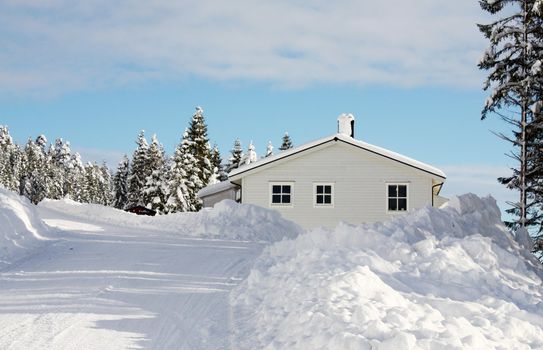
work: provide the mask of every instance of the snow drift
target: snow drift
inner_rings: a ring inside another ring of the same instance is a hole
[[[44,200],[38,205],[43,209],[66,213],[70,216],[94,222],[125,227],[152,230],[163,233],[172,233],[186,236],[253,241],[274,242],[287,238],[294,238],[303,231],[299,226],[292,222],[283,218],[277,211],[263,208],[255,205],[239,204],[228,199],[216,204],[214,208],[194,213],[179,213],[153,217],[141,216],[108,207],[99,205],[78,203],[68,199],[55,201],[51,200]]]
[[[36,248],[47,240],[43,235],[47,232],[47,229],[37,214],[35,206],[30,203],[27,199],[7,190],[0,188],[0,269],[1,269],[19,259],[25,255],[30,254]]]
[[[333,231],[319,229],[300,236],[296,240],[279,242],[266,248],[245,282],[232,292],[231,299],[236,324],[233,339],[236,349],[374,349],[543,349],[543,333],[542,270],[538,261],[512,238],[500,220],[500,212],[493,198],[480,198],[470,194],[454,198],[442,210],[428,207],[384,223],[355,226],[341,224]]]

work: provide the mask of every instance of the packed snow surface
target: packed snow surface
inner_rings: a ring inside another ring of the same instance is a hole
[[[474,194],[453,198],[444,209],[426,208],[384,223],[353,226],[342,224],[332,231],[320,229],[301,235],[296,240],[278,242],[266,248],[245,281],[230,294],[236,323],[233,343],[236,349],[371,349],[375,350],[418,349],[543,349],[543,304],[542,271],[540,265],[527,250],[514,240],[500,221],[500,212],[493,198],[478,198]],[[519,237],[519,241],[525,241],[527,237]]]
[[[33,253],[37,247],[47,242],[46,236],[47,230],[44,224],[38,217],[35,206],[31,204],[28,200],[4,189],[0,188],[0,270],[14,263],[21,257]]]

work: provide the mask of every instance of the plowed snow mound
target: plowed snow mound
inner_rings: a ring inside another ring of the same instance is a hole
[[[30,203],[26,198],[19,196],[12,192],[0,188],[0,270],[23,256],[29,254],[46,240],[44,236],[47,231],[45,226],[37,214],[35,206]]]
[[[230,294],[236,322],[234,338],[235,349],[395,349],[543,349],[543,303],[542,272],[539,262],[517,243],[500,221],[500,213],[493,198],[479,198],[473,194],[455,198],[443,209],[426,208],[384,223],[357,226],[339,225],[334,231],[318,230],[301,235],[296,240],[279,242],[265,249],[246,281]]]
[[[178,213],[154,217],[140,216],[120,210],[93,204],[84,204],[65,199],[60,201],[44,200],[38,205],[42,208],[59,212],[65,215],[84,219],[91,222],[108,224],[126,227],[142,228],[167,233],[173,233],[187,236],[254,241],[276,242],[286,238],[294,238],[302,232],[301,228],[291,221],[284,219],[277,211],[246,204],[239,204],[230,200],[225,200],[217,204],[211,209],[207,209],[194,213]]]

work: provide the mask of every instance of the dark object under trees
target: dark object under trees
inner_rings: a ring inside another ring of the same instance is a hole
[[[481,115],[483,120],[492,112],[512,126],[512,136],[497,134],[503,139],[512,143],[515,150],[509,155],[518,162],[518,167],[512,168],[513,175],[499,178],[499,182],[512,189],[518,190],[520,195],[519,203],[508,203],[513,207],[506,211],[518,218],[514,221],[505,223],[512,229],[516,230],[521,227],[538,227],[541,233],[541,197],[536,194],[541,185],[541,173],[540,160],[542,156],[541,141],[541,120],[542,74],[541,59],[543,55],[541,16],[536,5],[537,0],[480,0],[481,9],[493,14],[501,13],[507,4],[506,15],[492,23],[478,25],[480,30],[489,41],[490,45],[479,62],[479,68],[490,72],[483,88],[491,91]]]
[[[136,206],[135,206],[125,209],[126,213],[127,212],[133,213],[139,215],[154,216],[156,215],[156,211],[153,210],[140,205]]]

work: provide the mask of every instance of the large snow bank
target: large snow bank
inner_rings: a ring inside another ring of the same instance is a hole
[[[77,203],[71,200],[66,199],[57,201],[49,200],[42,201],[39,206],[46,209],[64,213],[66,215],[80,218],[97,223],[103,223],[125,227],[142,228],[148,230],[156,230],[163,233],[174,233],[187,236],[254,241],[276,242],[286,238],[293,238],[302,232],[301,228],[291,221],[284,219],[277,211],[246,204],[239,204],[230,200],[225,200],[216,204],[212,209],[205,209],[196,213],[179,213],[152,217],[135,215],[124,211],[98,205]]]
[[[47,229],[37,214],[35,206],[30,203],[27,199],[7,190],[0,188],[0,269],[10,264],[33,251],[37,247],[42,244],[47,240],[43,235],[47,232]]]
[[[442,209],[426,208],[384,223],[353,226],[341,224],[333,232],[321,229],[301,235],[296,240],[279,242],[266,248],[245,282],[231,293],[235,321],[234,347],[241,349],[380,349],[543,349],[543,334],[542,269],[530,253],[514,241],[500,220],[500,211],[491,197],[481,199],[473,194],[454,198]]]

